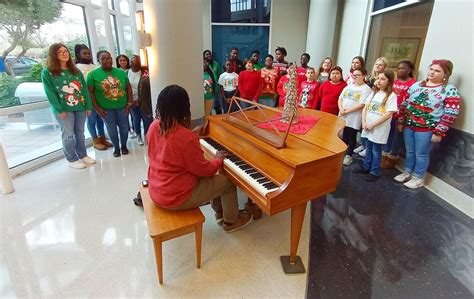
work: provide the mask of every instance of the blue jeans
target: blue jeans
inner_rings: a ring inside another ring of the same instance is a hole
[[[153,121],[153,117],[151,116],[144,115],[142,111],[142,113],[144,126],[144,136],[146,137],[148,130],[150,126]]]
[[[391,156],[398,157],[400,152],[400,148],[403,142],[403,133],[399,131],[397,126],[398,122],[397,119],[392,119],[391,124],[391,128],[389,134],[388,140],[383,149],[385,153],[390,153]]]
[[[372,175],[376,175],[377,176],[379,175],[381,159],[381,153],[383,145],[381,144],[375,143],[366,138],[364,138],[366,141],[366,156],[364,160],[363,166],[365,170],[369,170]]]
[[[113,144],[115,149],[126,148],[127,144],[128,136],[128,116],[123,109],[106,109],[106,115],[104,119],[107,129],[110,138]],[[117,125],[118,127],[118,133],[117,130]],[[119,139],[119,134],[120,136],[120,142]]]
[[[65,120],[61,119],[58,114],[55,114],[57,120],[61,127],[62,139],[63,151],[67,160],[70,162],[74,162],[87,156],[85,144],[85,140],[84,131],[85,127],[86,115],[85,111],[76,111],[74,112],[66,112],[67,116]]]
[[[141,137],[141,123],[143,119],[142,111],[141,110],[139,106],[131,108],[131,112],[132,118],[133,128],[138,137]]]
[[[404,127],[404,136],[406,151],[406,160],[405,171],[409,173],[413,173],[413,176],[422,179],[424,176],[429,165],[429,155],[432,147],[432,143],[431,138],[433,133],[431,131],[425,132],[418,132],[414,131],[408,127]]]
[[[215,93],[213,103],[213,108],[218,116],[219,113],[220,114],[222,114],[222,101],[221,96],[218,91],[217,93],[216,91],[216,95]]]
[[[271,98],[259,98],[258,101],[259,104],[262,104],[270,107],[274,107],[275,105],[275,99]]]
[[[104,123],[102,119],[97,113],[93,108],[90,114],[87,118],[87,127],[90,134],[92,138],[96,138],[99,136],[105,136],[104,125]]]

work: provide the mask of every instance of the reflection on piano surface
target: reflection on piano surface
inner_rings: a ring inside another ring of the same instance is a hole
[[[263,129],[253,128],[247,130],[234,126],[232,122],[226,120],[230,115],[221,115],[211,116],[207,118],[206,136],[201,139],[201,144],[207,153],[213,155],[219,150],[226,150],[232,154],[224,160],[223,172],[268,215],[273,215],[291,208],[291,227],[290,264],[294,264],[296,260],[296,255],[307,202],[322,196],[335,190],[341,176],[342,162],[346,146],[339,137],[341,132],[345,125],[344,121],[336,116],[318,111],[306,109],[299,109],[298,114],[321,117],[319,121],[304,135],[289,134],[286,138],[286,147],[277,148],[264,141],[260,138],[261,134],[253,134],[252,131]],[[261,122],[276,116],[281,110],[260,105],[261,110],[245,110],[237,113],[245,113],[245,117],[255,123]]]

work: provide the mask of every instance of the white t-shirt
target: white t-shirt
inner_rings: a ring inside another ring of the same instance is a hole
[[[84,80],[87,81],[87,76],[90,71],[94,70],[99,67],[98,66],[91,63],[92,64],[85,64],[80,63],[76,64],[76,66],[82,73],[84,77]]]
[[[135,72],[134,72],[130,69],[129,68],[128,75],[129,81],[132,88],[132,99],[133,101],[137,101],[138,99],[138,86],[141,76],[141,71]]]
[[[344,88],[339,97],[342,101],[342,105],[344,109],[348,109],[354,106],[354,105],[361,104],[365,105],[366,100],[372,91],[369,86],[365,84],[359,86],[355,85],[349,85]],[[359,130],[361,128],[362,120],[362,109],[352,112],[341,117],[346,120],[346,126]]]
[[[223,86],[224,91],[230,92],[235,91],[236,88],[238,84],[238,74],[234,72],[233,73],[229,73],[225,72],[220,75],[218,82],[221,86]]]
[[[398,112],[397,103],[397,99],[396,94],[392,92],[388,98],[385,107],[381,105],[386,94],[385,92],[381,91],[371,94],[367,99],[365,109],[366,107],[366,123],[370,125],[370,124],[375,122],[382,117],[385,112]],[[364,129],[360,137],[364,137],[375,143],[382,144],[386,144],[388,139],[391,123],[392,118],[388,118],[385,122],[368,131]]]

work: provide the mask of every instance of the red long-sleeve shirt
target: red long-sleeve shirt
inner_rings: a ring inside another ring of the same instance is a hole
[[[326,80],[328,81],[323,82],[320,87],[316,99],[316,108],[321,101],[321,106],[320,111],[327,112],[333,114],[338,115],[339,111],[338,102],[339,97],[342,91],[347,85],[346,81],[342,81],[337,84],[332,84],[330,80]]]
[[[238,83],[238,90],[241,98],[257,102],[258,101],[260,82],[261,84],[261,76],[260,71],[249,71],[245,70],[239,74]]]
[[[154,121],[151,125],[147,134],[149,165],[148,172],[149,192],[152,200],[158,205],[165,208],[169,208],[176,207],[184,203],[191,195],[199,177],[209,177],[215,175],[222,164],[222,159],[207,160],[200,146],[199,139],[196,133],[178,124],[176,131],[171,132],[165,137],[161,136],[159,130],[159,121]]]
[[[303,108],[307,108],[316,109],[316,96],[318,91],[319,83],[316,81],[309,82],[307,81],[302,81],[298,89],[298,106]]]

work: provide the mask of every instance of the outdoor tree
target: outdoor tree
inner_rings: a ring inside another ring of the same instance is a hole
[[[52,23],[60,16],[62,5],[59,1],[55,0],[5,0],[0,3],[0,27],[7,32],[9,39],[9,44],[1,55],[4,58],[17,47],[21,47],[22,49],[15,60],[6,65],[10,74],[14,75],[13,71],[11,67],[18,59],[24,55],[28,49],[35,46],[34,34],[40,27],[46,23]]]

